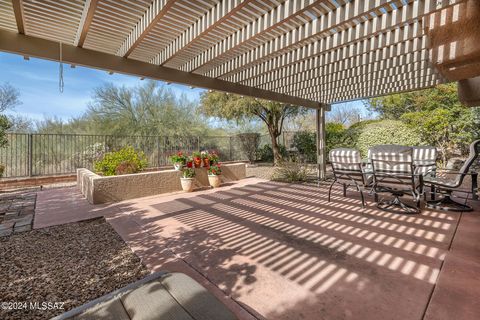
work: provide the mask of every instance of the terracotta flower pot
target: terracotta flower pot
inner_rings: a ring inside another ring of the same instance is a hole
[[[192,192],[194,188],[194,178],[181,178],[181,184],[183,191],[190,192]]]
[[[203,161],[203,167],[204,167],[208,168],[210,165],[210,160],[208,158],[204,158]]]
[[[174,163],[174,169],[178,171],[180,171],[183,167],[183,163],[179,162],[178,163]]]
[[[202,159],[199,157],[197,157],[193,159],[194,164],[195,168],[199,168],[200,167],[202,163]]]
[[[218,175],[208,175],[209,184],[214,188],[218,188],[220,186],[221,182],[220,176]]]

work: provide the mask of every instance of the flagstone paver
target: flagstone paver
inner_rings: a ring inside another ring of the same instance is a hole
[[[14,233],[18,233],[28,231],[32,229],[35,211],[36,199],[37,197],[35,192],[28,192],[24,193],[20,192],[16,192],[12,193],[0,194],[0,237],[4,236],[8,236]]]

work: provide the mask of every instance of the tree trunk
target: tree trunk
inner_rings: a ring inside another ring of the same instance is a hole
[[[271,141],[272,147],[273,156],[274,160],[274,166],[278,166],[280,163],[282,159],[282,155],[281,155],[279,146],[277,141],[277,137],[280,136],[274,132],[270,132]]]

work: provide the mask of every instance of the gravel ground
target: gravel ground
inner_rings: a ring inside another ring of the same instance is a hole
[[[257,163],[253,166],[247,165],[246,172],[247,177],[255,177],[263,179],[270,180],[272,179],[272,176],[275,171],[275,168],[272,163]],[[310,164],[308,165],[309,171],[309,179],[311,179],[315,180],[316,178],[316,170],[314,165]]]
[[[121,238],[103,218],[88,221],[35,230],[0,239],[0,304],[0,319],[46,319],[78,306],[146,276],[149,272],[139,259],[128,247]],[[64,310],[53,309],[48,311],[48,306],[42,305],[43,302],[62,303]],[[21,310],[5,310],[12,307],[21,308]],[[34,302],[39,302],[38,309]]]
[[[258,178],[270,180],[273,173],[275,169],[271,163],[258,163],[260,164],[251,165],[247,165],[246,172],[246,176],[249,177],[256,177]]]

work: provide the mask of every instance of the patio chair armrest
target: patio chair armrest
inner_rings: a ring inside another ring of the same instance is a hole
[[[471,173],[472,177],[472,185],[471,183],[472,189],[472,199],[474,200],[478,200],[479,198],[478,181],[478,172],[473,172]]]
[[[443,169],[436,172],[442,174],[457,175],[461,175],[465,176],[472,175],[472,176],[478,174],[478,173],[470,171],[468,172],[462,173],[456,170],[447,170]]]

